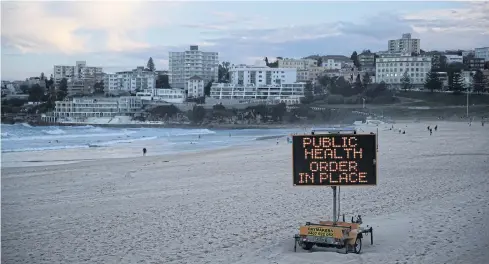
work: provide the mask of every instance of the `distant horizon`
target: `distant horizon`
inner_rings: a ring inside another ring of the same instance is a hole
[[[421,39],[421,49],[426,51],[465,50],[484,47],[489,43],[489,20],[485,19],[489,11],[489,2],[364,2],[280,2],[280,12],[276,12],[277,2],[146,2],[129,1],[117,3],[118,9],[113,9],[110,2],[1,2],[2,10],[1,54],[2,80],[22,80],[40,75],[42,71],[48,77],[52,74],[54,65],[74,65],[76,61],[86,61],[88,66],[102,67],[107,73],[134,69],[138,66],[146,66],[149,56],[153,58],[157,70],[168,70],[168,51],[186,51],[190,45],[199,45],[199,50],[219,52],[219,62],[228,61],[234,64],[251,64],[266,57],[270,59],[278,57],[299,58],[317,54],[326,55],[330,54],[350,56],[353,51],[361,52],[368,49],[374,52],[387,50],[387,40],[401,38],[403,33],[411,33],[413,38]]]

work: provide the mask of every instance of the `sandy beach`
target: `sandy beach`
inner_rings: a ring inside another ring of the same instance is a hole
[[[489,257],[489,128],[476,124],[439,122],[439,131],[430,136],[424,123],[394,124],[407,132],[403,135],[379,126],[379,184],[374,187],[343,187],[341,209],[348,219],[355,214],[361,214],[365,224],[374,227],[374,246],[364,242],[362,254],[341,254],[332,249],[315,248],[312,252],[300,250],[293,252],[293,236],[304,222],[331,219],[332,193],[329,187],[292,187],[291,145],[282,141],[277,146],[275,140],[264,140],[259,144],[183,154],[81,161],[72,164],[14,167],[15,153],[10,156],[11,167],[2,167],[2,263],[242,263],[464,263],[484,263]],[[95,153],[76,150],[60,150],[55,154],[65,160],[76,158],[95,159]],[[22,153],[24,159],[38,159],[55,155],[50,152]]]

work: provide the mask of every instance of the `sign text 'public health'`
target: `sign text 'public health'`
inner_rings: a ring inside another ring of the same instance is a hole
[[[355,134],[351,135],[340,134],[336,135],[302,135],[293,137],[293,185],[321,185],[332,186],[355,185],[377,185],[376,165],[377,152],[376,139],[376,135],[372,134],[361,135]]]

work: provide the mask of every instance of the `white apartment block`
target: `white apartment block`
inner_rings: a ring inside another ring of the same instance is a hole
[[[297,72],[296,77],[296,81],[299,82],[306,82],[310,80],[310,70],[300,69],[298,69]]]
[[[395,87],[399,87],[404,74],[407,73],[410,78],[411,83],[415,86],[420,86],[424,84],[428,72],[430,72],[432,64],[430,56],[412,56],[408,53],[401,55],[383,55],[376,59],[376,82],[384,82]]]
[[[86,66],[86,61],[76,61],[76,65],[74,66],[54,65],[54,69],[53,76],[55,85],[59,84],[63,78],[66,78],[69,82],[74,81],[90,79],[95,79],[95,81],[101,81],[103,72],[102,71],[102,67],[92,67]]]
[[[145,90],[141,92],[136,93],[136,96],[140,98],[141,100],[154,101],[160,101],[168,103],[175,103],[177,104],[185,102],[186,94],[184,90],[179,88],[172,88],[168,89],[157,89]]]
[[[261,100],[279,101],[288,104],[295,104],[300,103],[300,98],[304,97],[304,93],[305,83],[294,83],[275,85],[258,85],[258,86],[221,83],[213,83],[210,93],[210,98],[233,100],[239,99],[252,101]]]
[[[472,56],[475,55],[475,51],[473,50],[465,50],[463,51],[462,52],[462,56],[465,57],[472,55]]]
[[[333,59],[327,59],[327,60],[323,62],[321,66],[324,68],[328,70],[338,70],[342,68],[343,63],[340,61],[336,61]]]
[[[142,103],[141,99],[134,96],[127,96],[129,97],[107,98],[88,99],[82,98],[74,98],[70,101],[68,100],[55,102],[55,106],[54,117],[60,119],[76,121],[82,121],[87,118],[92,117],[112,117],[118,115],[124,115],[133,114],[142,108]]]
[[[475,58],[483,58],[485,62],[489,61],[489,47],[485,47],[481,48],[475,48],[474,52]]]
[[[192,76],[188,81],[188,86],[187,84],[188,90],[188,96],[189,98],[193,98],[204,97],[204,90],[205,84],[203,79],[197,76]]]
[[[406,34],[402,34],[402,38],[401,39],[389,40],[388,43],[388,51],[392,53],[402,52],[403,53],[412,53],[414,52],[418,54],[420,53],[420,39],[415,39],[411,38],[411,34],[409,33],[404,33]]]
[[[285,58],[283,59],[278,59],[278,68],[295,68],[301,70],[306,70],[310,67],[314,67],[319,65],[317,65],[317,60],[313,59],[301,59]]]
[[[154,72],[145,69],[141,66],[131,71],[117,72],[115,73],[105,74],[104,79],[104,92],[107,94],[117,94],[121,92],[135,92],[149,89],[150,90],[155,88],[156,80],[156,76]]]
[[[206,84],[212,80],[217,81],[218,77],[218,67],[219,63],[218,56],[218,52],[208,52],[200,51],[196,45],[192,45],[189,50],[181,52],[169,52],[169,82],[172,87],[188,90],[187,81],[193,76],[201,77]]]
[[[249,85],[253,85],[258,86],[263,85],[282,84],[286,84],[295,83],[297,80],[297,68],[271,68],[266,66],[250,65],[237,65],[229,68],[230,82],[233,84],[248,86]]]
[[[463,56],[455,55],[445,55],[447,64],[458,63],[463,63]]]

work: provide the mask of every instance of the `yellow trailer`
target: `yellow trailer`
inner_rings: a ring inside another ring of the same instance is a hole
[[[372,227],[363,228],[360,226],[362,221],[360,216],[358,216],[357,220],[350,223],[344,222],[321,221],[317,224],[308,222],[299,228],[299,233],[294,236],[295,240],[294,251],[296,251],[297,243],[305,250],[312,250],[313,246],[335,248],[340,249],[344,249],[345,254],[352,252],[359,254],[362,248],[362,239],[364,234],[371,236],[371,244],[373,244],[373,231]]]

